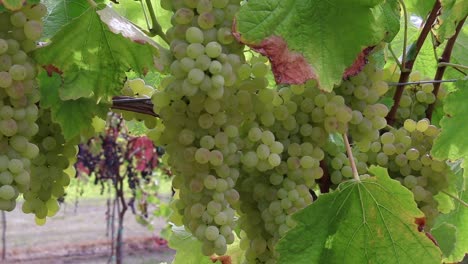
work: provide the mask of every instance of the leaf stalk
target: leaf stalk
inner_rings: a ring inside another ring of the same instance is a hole
[[[349,159],[354,179],[359,182],[361,181],[357,169],[352,152],[352,151],[347,134],[345,133],[342,134],[346,149],[348,158]]]

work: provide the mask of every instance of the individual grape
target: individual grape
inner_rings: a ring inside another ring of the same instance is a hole
[[[174,15],[175,22],[179,24],[190,24],[192,20],[194,17],[194,13],[192,9],[186,8],[181,8],[176,11]]]
[[[29,20],[31,21],[27,21],[24,25],[24,32],[25,34],[28,39],[36,41],[37,40],[41,37],[43,29],[43,27],[41,23],[37,21],[33,20]]]
[[[190,43],[203,43],[204,37],[202,30],[196,27],[192,27],[188,28],[185,34],[185,36],[186,40]]]
[[[210,42],[206,45],[205,49],[205,53],[211,58],[215,58],[219,57],[222,51],[222,49],[221,45],[217,42]]]
[[[0,72],[0,88],[6,88],[10,86],[11,86],[13,80],[10,74],[11,73],[5,72]]]
[[[15,193],[16,193],[14,188],[10,185],[4,185],[0,187],[0,198],[6,200],[10,200],[15,198]]]
[[[0,39],[0,55],[1,55],[7,52],[8,48],[8,44],[7,41],[1,38]]]

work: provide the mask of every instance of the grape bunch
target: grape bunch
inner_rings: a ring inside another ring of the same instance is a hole
[[[406,187],[412,191],[416,202],[427,218],[427,222],[429,226],[438,214],[437,207],[437,203],[434,199],[435,195],[448,186],[449,166],[443,161],[434,159],[430,154],[435,137],[440,133],[440,129],[430,123],[426,118],[418,121],[408,119],[404,122],[404,126],[398,129],[393,129],[382,134],[378,141],[372,142],[370,151],[368,153],[369,163],[388,168],[389,175],[398,180]]]
[[[65,195],[65,187],[69,185],[70,181],[70,175],[74,175],[73,166],[77,152],[75,146],[65,142],[60,126],[51,120],[51,114],[49,110],[40,110],[38,121],[39,130],[32,140],[39,148],[39,155],[31,161],[30,188],[22,194],[25,200],[22,207],[23,213],[33,213],[37,224],[42,225],[46,223],[46,217],[52,217],[57,213],[60,207],[58,201]]]
[[[398,133],[387,126],[386,117],[389,112],[384,99],[391,91],[385,79],[385,72],[379,69],[376,62],[370,58],[362,72],[345,80],[332,92],[327,93],[320,90],[314,80],[302,85],[290,85],[271,88],[268,81],[270,69],[267,59],[244,51],[244,47],[236,42],[231,32],[232,19],[239,8],[239,0],[161,0],[162,7],[172,12],[171,27],[167,33],[174,58],[169,68],[170,74],[161,83],[160,89],[152,95],[154,110],[161,118],[155,121],[155,128],[148,134],[158,146],[164,146],[166,153],[162,160],[170,165],[174,174],[173,183],[177,198],[172,205],[175,223],[186,227],[202,244],[202,251],[205,255],[224,254],[228,245],[234,241],[234,229],[240,226],[240,247],[245,250],[246,263],[276,263],[275,245],[295,224],[291,217],[293,213],[312,203],[317,180],[321,179],[327,169],[335,186],[353,176],[350,159],[331,139],[337,135],[349,135],[353,148],[353,157],[360,175],[367,177],[367,165],[389,166],[391,176],[398,179],[414,193],[420,207],[429,215],[434,205],[432,196],[445,186],[444,177],[435,177],[436,172],[445,172],[444,163],[431,159],[430,165],[425,157],[419,169],[416,161],[405,161],[399,154],[415,149],[427,157],[434,134],[431,125],[426,130],[408,129]],[[417,179],[423,189],[412,186],[414,178],[405,179],[410,175]],[[387,133],[395,133],[396,145],[390,143]],[[439,188],[428,187],[438,183]],[[386,154],[387,163],[382,163]],[[401,136],[406,143],[399,142]]]
[[[182,217],[182,223],[203,243],[202,252],[207,255],[217,254],[222,255],[226,252],[228,244],[234,243],[235,213],[234,209],[239,199],[239,194],[234,187],[240,174],[238,167],[240,161],[239,146],[239,127],[243,117],[230,118],[238,113],[232,100],[239,84],[236,71],[244,62],[241,45],[234,41],[230,29],[233,16],[239,7],[239,1],[163,1],[161,6],[173,12],[172,26],[167,33],[174,59],[170,67],[171,75],[161,82],[162,89],[153,95],[152,100],[155,106],[155,111],[161,118],[162,122],[157,122],[155,131],[148,135],[160,146],[164,146],[166,153],[163,161],[169,164],[174,175],[173,186],[177,191],[179,199],[175,200],[173,206]]]
[[[36,74],[36,66],[28,53],[36,48],[36,41],[40,38],[42,31],[42,25],[41,18],[48,12],[43,4],[27,5],[21,10],[13,12],[6,11],[0,14],[0,148],[0,209],[9,211],[14,209],[16,205],[16,200],[19,194],[28,192],[32,185],[31,178],[32,160],[39,154],[39,147],[33,142],[33,136],[40,130],[36,122],[39,110],[36,105],[39,99],[39,91],[35,80]]]
[[[420,120],[424,118],[427,107],[431,104],[436,103],[436,101],[443,100],[446,93],[442,86],[437,96],[437,97],[433,94],[434,86],[432,83],[425,83],[421,84],[412,84],[405,86],[402,96],[400,100],[395,122],[400,127],[407,119]],[[384,70],[384,74],[387,79],[397,82],[398,81],[397,76],[400,76],[400,71],[391,67]],[[430,80],[430,78],[422,77],[420,71],[414,71],[410,73],[409,82],[417,82]],[[397,87],[391,87],[388,91],[387,96],[392,97]]]
[[[336,93],[343,96],[347,105],[352,109],[352,117],[349,126],[349,134],[355,144],[364,152],[370,147],[370,143],[378,139],[380,134],[380,130],[386,128],[387,123],[385,118],[389,111],[388,107],[380,102],[381,98],[388,92],[389,88],[387,84],[384,80],[384,72],[378,68],[375,62],[371,59],[358,75],[351,77],[347,80],[343,81],[341,85],[335,89]]]

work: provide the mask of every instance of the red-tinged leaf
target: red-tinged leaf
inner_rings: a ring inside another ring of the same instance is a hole
[[[137,137],[129,141],[128,147],[129,149],[127,158],[130,159],[135,158],[137,163],[136,169],[140,171],[145,171],[143,170],[151,169],[157,166],[158,156],[153,143],[148,137]]]
[[[46,71],[48,76],[51,77],[52,77],[53,73],[59,73],[57,74],[61,75],[64,73],[61,70],[53,65],[49,64],[50,65],[44,65],[43,67]]]
[[[415,224],[419,225],[418,226],[418,231],[421,232],[424,230],[426,223],[426,218],[424,217],[420,217],[422,218],[415,218]]]
[[[314,79],[319,80],[315,70],[312,67],[300,53],[291,51],[288,48],[287,44],[281,36],[270,36],[262,41],[259,45],[250,45],[252,49],[269,58],[275,78],[276,83],[291,84],[301,84],[310,79]],[[239,34],[235,34],[236,38],[240,38]],[[241,39],[239,41],[243,42]]]
[[[383,41],[391,41],[399,29],[399,5],[397,0],[362,0],[358,1],[342,0],[258,0],[245,2],[237,15],[233,32],[237,33],[237,38],[243,43],[268,56],[272,63],[276,81],[280,83],[302,83],[309,79],[315,79],[320,89],[330,91],[341,82],[345,70],[351,66],[358,55],[365,47],[377,45]]]
[[[82,162],[77,162],[75,165],[77,172],[80,172],[78,173],[89,175],[90,173],[90,172],[89,168],[85,166]]]
[[[358,56],[353,64],[348,68],[345,71],[343,78],[346,78],[357,75],[363,69],[367,62],[367,58],[370,53],[373,49],[375,47],[369,47],[365,49],[358,55]]]

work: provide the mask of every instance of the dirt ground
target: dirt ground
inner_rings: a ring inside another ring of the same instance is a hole
[[[106,234],[106,221],[105,217],[106,205],[105,199],[88,199],[80,200],[75,213],[75,205],[71,202],[66,203],[57,215],[49,219],[45,226],[37,226],[32,215],[25,215],[20,210],[20,205],[12,212],[6,214],[7,225],[6,238],[6,260],[0,259],[0,263],[57,264],[65,263],[70,264],[95,264],[108,263],[110,252],[110,241]],[[126,213],[124,235],[124,264],[149,264],[165,262],[170,263],[175,252],[168,248],[158,237],[159,233],[166,223],[163,218],[154,222],[155,231],[151,231],[136,222],[133,214],[130,211]]]

